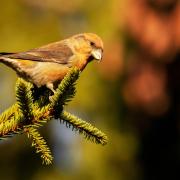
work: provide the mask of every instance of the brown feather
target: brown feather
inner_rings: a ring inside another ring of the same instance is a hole
[[[58,43],[54,43],[47,45],[49,46],[45,46],[38,48],[34,49],[24,52],[17,53],[11,54],[9,54],[5,55],[5,57],[13,59],[18,59],[35,61],[46,62],[53,62],[61,64],[66,64],[70,63],[68,62],[70,58],[73,54],[71,49],[65,44],[60,42],[56,42]]]

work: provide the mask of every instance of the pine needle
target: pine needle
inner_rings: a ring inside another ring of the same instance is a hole
[[[19,107],[19,108],[26,120],[27,125],[28,124],[33,115],[32,111],[33,105],[33,101],[32,92],[31,90],[33,87],[32,83],[27,82],[21,78],[18,78],[16,85],[16,95],[17,103]]]
[[[76,91],[75,88],[75,84],[78,78],[79,78],[80,70],[76,68],[73,68],[64,78],[61,82],[56,90],[55,94],[51,97],[51,107],[56,111],[54,112],[56,117],[54,118],[58,118],[60,114],[63,109],[63,106],[67,104],[74,96]]]
[[[75,116],[65,111],[63,111],[61,115],[61,121],[64,121],[66,123],[66,127],[72,127],[72,130],[74,130],[74,129],[79,132],[79,133],[84,135],[85,138],[93,142],[104,145],[107,144],[107,140],[108,140],[106,135],[98,129],[87,122],[82,120],[83,119],[78,118]]]
[[[40,153],[41,155],[41,159],[42,157],[43,164],[50,165],[48,164],[52,164],[53,157],[49,148],[47,145],[45,140],[44,139],[35,128],[31,127],[28,127],[24,129],[24,132],[27,133],[28,138],[30,138],[32,142],[32,148],[33,146],[36,150],[36,153]]]
[[[14,115],[18,108],[17,104],[15,104],[13,105],[4,111],[0,116],[0,123],[4,122],[11,119]]]

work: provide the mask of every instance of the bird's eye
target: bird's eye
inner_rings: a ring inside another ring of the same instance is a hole
[[[94,42],[90,42],[91,47],[92,46],[95,46],[95,43]]]

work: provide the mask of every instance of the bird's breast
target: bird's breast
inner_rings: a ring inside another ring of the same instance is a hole
[[[31,74],[31,77],[34,83],[38,86],[46,85],[48,83],[52,83],[56,81],[61,81],[67,73],[69,70],[68,66],[56,63],[52,63],[48,62],[44,63],[45,62],[38,62],[36,66],[31,70],[31,69],[28,70],[28,74]]]

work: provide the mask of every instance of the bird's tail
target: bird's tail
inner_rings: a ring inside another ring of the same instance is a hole
[[[8,55],[13,54],[15,53],[5,52],[0,52],[0,56]]]
[[[4,59],[5,56],[8,55],[14,54],[15,53],[5,52],[0,52],[0,63],[2,63]]]

